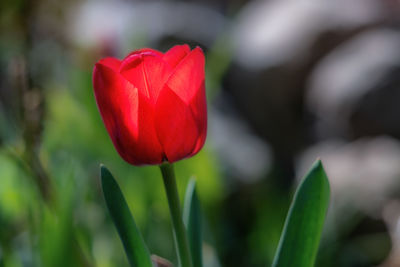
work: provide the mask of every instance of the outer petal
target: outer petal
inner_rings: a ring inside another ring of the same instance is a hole
[[[169,88],[175,92],[186,104],[190,103],[197,92],[200,89],[205,77],[205,62],[204,55],[201,49],[198,47],[193,50],[179,63],[169,78],[166,84]]]
[[[101,61],[95,65],[93,77],[94,90],[97,104],[108,132],[118,152],[124,160],[132,164],[138,165],[145,164],[158,164],[162,162],[163,156],[162,149],[154,130],[153,121],[154,110],[147,100],[143,98],[132,84],[110,68],[109,64],[105,64]]]
[[[116,72],[118,72],[119,69],[121,64],[121,60],[120,60],[116,58],[111,57],[107,57],[107,58],[102,59],[96,64],[100,64],[106,66],[110,68]]]
[[[173,68],[175,68],[182,59],[187,56],[190,52],[190,47],[186,44],[182,45],[177,45],[173,47],[164,54],[163,59]]]
[[[169,162],[173,162],[190,156],[196,145],[199,133],[194,117],[190,108],[168,87],[164,87],[161,92],[156,105],[155,118],[155,126],[159,140],[164,150],[166,157]]]
[[[170,67],[161,57],[156,54],[152,52],[145,52],[141,53],[135,53],[126,58],[122,63],[120,67],[120,73],[129,81],[145,96],[154,104],[159,94],[159,92],[164,85],[170,75],[171,71]]]
[[[195,146],[193,151],[192,152],[192,156],[198,153],[199,151],[203,146],[205,142],[207,133],[207,106],[206,102],[205,83],[203,79],[202,85],[201,83],[200,87],[190,103],[190,107],[194,116],[196,124],[198,128],[199,135]]]
[[[155,54],[160,57],[164,56],[163,55],[163,53],[154,49],[148,48],[141,48],[143,49],[139,49],[132,52],[127,55],[124,59],[124,60],[130,56],[136,54],[146,53],[149,52]]]

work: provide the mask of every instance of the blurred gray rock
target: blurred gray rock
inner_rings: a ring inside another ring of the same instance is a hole
[[[317,118],[316,131],[319,138],[324,139],[334,136],[340,136],[348,138],[356,138],[361,136],[387,134],[400,138],[400,100],[400,29],[378,29],[361,34],[339,47],[323,60],[317,67],[311,79],[310,88],[307,94],[307,101],[308,109],[314,113]]]
[[[331,185],[333,208],[337,210],[337,214],[344,214],[342,209],[351,210],[360,210],[369,215],[375,217],[381,217],[383,208],[387,201],[400,192],[400,186],[399,182],[400,172],[400,142],[395,139],[385,136],[381,136],[376,138],[364,138],[350,143],[346,143],[342,141],[328,141],[320,143],[307,149],[299,158],[297,162],[297,168],[298,180],[304,174],[315,159],[319,156],[323,163]]]
[[[210,46],[226,26],[226,20],[223,15],[212,9],[198,4],[155,1],[142,2],[110,1],[88,1],[78,4],[70,13],[70,18],[71,24],[68,31],[73,41],[78,45],[84,47],[95,47],[102,43],[107,44],[111,42],[116,48],[118,54],[122,52],[122,56],[131,51],[145,45],[149,45],[156,48],[160,41],[165,38],[173,36],[181,40],[188,40],[206,47]]]
[[[292,0],[276,1],[252,1],[242,10],[237,19],[233,34],[233,42],[235,50],[235,57],[241,66],[251,69],[264,69],[268,67],[305,60],[311,56],[313,46],[316,39],[326,32],[344,32],[354,28],[380,21],[386,13],[381,3],[373,0],[364,1],[360,0],[322,2],[317,0],[307,1]]]
[[[310,144],[318,140],[314,130],[314,124],[317,114],[305,104],[305,95],[309,87],[309,80],[316,68],[322,60],[339,46],[361,33],[377,27],[382,27],[395,18],[384,2],[370,0],[366,1],[357,0],[328,2],[314,1],[287,1],[254,1],[249,3],[238,16],[231,31],[232,35],[233,62],[224,80],[224,89],[232,95],[235,105],[257,134],[270,144],[277,163],[282,165],[281,169],[286,169],[288,178],[293,174],[293,159],[296,154]]]

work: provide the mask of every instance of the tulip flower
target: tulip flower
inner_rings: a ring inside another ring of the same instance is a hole
[[[205,142],[207,127],[207,114],[205,90],[204,54],[199,47],[191,50],[188,45],[176,45],[165,53],[148,48],[137,50],[131,53],[122,60],[110,57],[103,59],[96,63],[93,74],[93,83],[96,101],[104,123],[115,147],[122,158],[130,164],[137,165],[171,163],[194,155],[201,149]]]

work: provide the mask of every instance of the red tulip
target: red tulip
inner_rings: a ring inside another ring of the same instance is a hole
[[[188,45],[176,45],[164,54],[149,48],[137,50],[131,53],[121,61],[111,57],[100,60],[94,67],[93,82],[96,101],[104,123],[113,143],[121,157],[127,162],[135,165],[152,164],[160,164],[165,161],[172,162],[195,155],[202,147],[205,141],[207,128],[207,115],[205,89],[204,55],[199,46],[191,51]]]

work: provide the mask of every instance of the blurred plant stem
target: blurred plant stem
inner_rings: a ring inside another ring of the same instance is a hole
[[[34,33],[36,3],[29,1],[23,1],[23,4],[19,7],[21,16],[18,17],[20,28],[22,35],[22,46],[23,50],[19,56],[15,57],[11,64],[11,77],[12,85],[17,93],[19,121],[20,127],[22,131],[23,151],[21,158],[29,168],[30,175],[34,180],[44,201],[51,206],[54,199],[53,192],[54,190],[48,175],[39,158],[39,152],[43,128],[43,123],[45,115],[45,109],[43,91],[40,80],[34,78],[32,74],[32,69],[34,65],[30,56],[35,38]]]
[[[33,80],[29,76],[27,62],[23,57],[21,57],[14,60],[13,65],[13,86],[17,89],[19,96],[19,101],[20,117],[22,132],[22,137],[24,149],[21,159],[25,162],[24,169],[27,170],[37,186],[44,201],[51,206],[54,199],[53,192],[54,190],[48,175],[45,170],[39,158],[39,152],[42,130],[42,122],[44,118],[44,112],[43,98],[41,90],[33,88],[30,81]]]
[[[173,165],[168,163],[165,163],[160,166],[168,201],[171,216],[173,227],[174,236],[177,250],[178,257],[181,267],[192,267],[192,262],[189,248],[189,244],[187,235],[185,227],[183,223],[182,214],[176,181]]]

